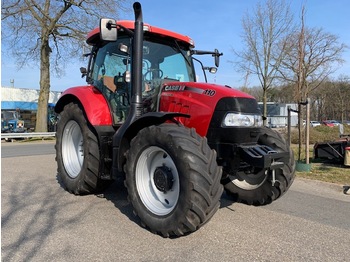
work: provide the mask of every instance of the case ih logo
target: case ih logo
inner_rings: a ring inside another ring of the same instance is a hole
[[[177,86],[166,86],[164,87],[164,91],[181,91],[185,90],[185,86],[175,85]]]
[[[204,89],[192,87],[179,85],[168,85],[164,86],[164,91],[187,91],[195,93],[202,94],[209,96],[213,96],[217,93],[216,92],[215,90],[207,89],[204,90]]]

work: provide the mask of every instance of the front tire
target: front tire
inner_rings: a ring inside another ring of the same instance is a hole
[[[126,185],[128,192],[128,197],[133,206],[135,213],[140,217],[142,225],[147,226],[152,232],[160,234],[165,237],[174,236],[180,236],[195,231],[209,220],[219,208],[223,188],[220,183],[221,175],[221,168],[217,167],[215,151],[211,150],[207,144],[206,139],[199,136],[194,130],[172,124],[163,124],[158,126],[152,126],[142,129],[131,142],[130,149],[127,154],[126,171]]]
[[[99,171],[99,163],[100,159],[98,141],[96,136],[89,127],[83,111],[76,103],[68,103],[60,114],[60,119],[57,125],[56,140],[56,159],[58,167],[58,176],[69,192],[78,195],[93,193],[100,191],[105,188],[107,182],[102,180],[98,177]]]
[[[222,182],[227,193],[237,199],[238,202],[241,202],[256,206],[268,204],[282,196],[289,188],[294,180],[295,176],[295,167],[294,154],[281,135],[277,132],[268,128],[262,128],[259,138],[258,143],[262,145],[266,145],[279,152],[289,152],[289,161],[281,168],[275,169],[275,184],[272,183],[272,171],[268,169],[262,169],[258,170],[254,173],[247,173],[243,171],[239,171],[234,175],[230,175],[227,171],[224,175]]]

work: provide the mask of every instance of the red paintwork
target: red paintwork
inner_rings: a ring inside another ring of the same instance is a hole
[[[324,126],[334,127],[334,124],[326,120],[321,122],[323,123],[322,124],[326,125]]]
[[[173,38],[186,43],[190,45],[192,47],[194,47],[194,43],[192,39],[189,37],[181,34],[157,27],[144,23],[144,31],[146,32],[150,32],[156,34],[160,36],[164,36]],[[94,45],[99,38],[100,29],[99,28],[95,28],[90,32],[88,33],[86,42],[90,45]],[[117,21],[117,25],[120,25],[126,28],[133,30],[134,28],[134,21],[120,20],[122,21]]]
[[[81,103],[85,111],[87,117],[91,125],[96,126],[108,125],[112,125],[112,119],[109,107],[104,97],[100,91],[91,85],[81,86],[70,88],[65,91],[59,99],[64,102],[65,96],[75,96]]]
[[[163,87],[160,102],[160,111],[167,112],[179,112],[191,115],[191,118],[182,118],[178,119],[184,126],[195,128],[197,133],[202,136],[206,136],[209,126],[216,104],[221,98],[230,97],[254,98],[251,96],[238,90],[223,86],[213,84],[190,82],[171,82],[173,83],[168,83]],[[173,86],[179,90],[172,91],[166,90]],[[185,90],[188,86],[190,90]],[[195,88],[192,91],[191,88]]]

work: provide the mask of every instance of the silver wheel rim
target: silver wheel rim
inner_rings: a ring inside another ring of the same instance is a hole
[[[259,187],[266,181],[268,174],[268,170],[263,170],[256,174],[246,174],[242,171],[240,172],[235,176],[230,176],[230,178],[233,184],[234,184],[238,187],[245,190],[253,190]]]
[[[76,121],[70,120],[65,126],[62,138],[62,153],[63,163],[66,171],[68,175],[72,178],[76,178],[79,174],[81,170],[83,163],[84,158],[83,141],[83,135],[80,127]]]
[[[137,163],[135,176],[136,186],[140,199],[147,209],[155,215],[162,216],[169,214],[175,207],[178,201],[180,190],[179,176],[174,162],[167,152],[160,148],[155,146],[151,146],[142,152]],[[153,176],[158,167],[166,167],[171,170],[173,178],[173,183],[171,189],[164,192],[160,191],[155,184]]]

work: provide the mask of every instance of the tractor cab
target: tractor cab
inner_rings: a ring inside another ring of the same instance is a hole
[[[87,41],[88,44],[93,46],[88,70],[83,69],[87,76],[88,82],[100,90],[104,95],[113,113],[113,123],[116,125],[124,123],[129,110],[132,93],[131,79],[132,61],[133,35],[134,23],[130,21],[112,21],[116,27],[113,34],[109,31],[105,32],[107,23],[111,23],[110,19],[102,19],[100,28],[96,29],[89,34]],[[206,52],[193,50],[193,41],[188,37],[169,31],[145,24],[143,28],[144,30],[144,39],[142,47],[142,94],[143,114],[149,112],[156,112],[159,108],[159,97],[161,88],[165,83],[174,82],[196,82],[196,77],[192,57],[193,54],[214,54],[217,58],[221,55],[217,50],[214,52]],[[203,70],[207,69],[211,72],[216,72],[215,67],[204,67],[200,60],[194,59],[199,62]],[[110,35],[118,36],[110,38]]]

